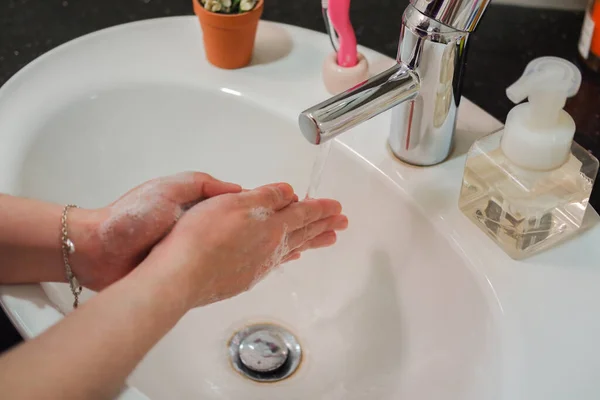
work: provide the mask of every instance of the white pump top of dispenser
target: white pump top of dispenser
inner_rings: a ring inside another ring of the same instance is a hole
[[[514,107],[508,114],[501,143],[502,152],[510,161],[522,168],[539,171],[547,171],[561,167],[568,159],[576,125],[570,115],[563,110],[567,98],[575,95],[579,90],[582,78],[580,72],[575,65],[563,59],[555,57],[543,57],[533,60],[528,64],[522,77],[506,90],[507,97],[516,104],[528,98],[529,102]]]

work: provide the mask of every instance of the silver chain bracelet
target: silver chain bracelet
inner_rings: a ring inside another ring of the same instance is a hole
[[[70,263],[69,255],[75,253],[75,244],[68,238],[67,221],[67,217],[68,211],[72,208],[77,208],[76,205],[69,204],[64,207],[61,220],[61,239],[63,259],[65,267],[66,277],[71,289],[74,299],[73,307],[76,309],[79,304],[79,296],[82,292],[82,288],[73,273]]]

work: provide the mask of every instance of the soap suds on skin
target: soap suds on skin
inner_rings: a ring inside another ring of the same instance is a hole
[[[177,175],[161,178],[148,182],[126,194],[110,206],[110,217],[99,227],[99,234],[105,244],[113,243],[116,234],[121,240],[126,235],[127,239],[146,234],[148,227],[158,224],[173,224],[190,208],[197,204],[179,205],[164,196],[170,185],[194,185],[194,173],[183,173]],[[257,274],[251,287],[263,278],[270,271],[278,267],[290,251],[288,243],[288,227],[285,225],[280,241]],[[249,212],[249,217],[256,221],[266,221],[275,213],[272,209],[265,207],[254,207]]]
[[[288,227],[284,225],[284,230],[280,241],[272,253],[260,268],[257,268],[253,277],[246,290],[250,290],[258,283],[263,280],[268,274],[279,266],[288,254],[290,250],[288,243]],[[223,300],[220,294],[214,294],[208,299],[208,304]],[[243,265],[238,267],[236,272],[240,274],[244,273],[244,271],[252,267],[248,265]]]
[[[287,226],[284,226],[284,231],[280,242],[274,251],[270,259],[269,266],[269,270],[276,268],[280,266],[283,260],[288,254],[290,250],[288,243],[288,230]]]
[[[251,218],[256,220],[259,221],[266,221],[273,213],[274,212],[270,209],[265,207],[256,207],[251,209],[249,214]]]
[[[148,182],[126,194],[115,203],[109,207],[111,211],[111,215],[100,227],[99,232],[101,239],[107,241],[111,239],[112,235],[122,222],[126,220],[139,222],[143,221],[155,223],[164,218],[172,218],[172,222],[176,222],[183,214],[186,210],[179,205],[164,198],[163,195],[170,185],[194,185],[194,173],[186,172],[168,177],[160,178]],[[127,230],[128,235],[133,235],[137,233],[135,227],[136,224],[132,224]]]
[[[266,261],[262,267],[258,271],[254,279],[251,283],[249,287],[250,288],[254,287],[257,283],[265,278],[268,274],[270,272],[280,266],[285,257],[287,256],[290,250],[288,243],[288,227],[284,225],[284,230],[281,239],[279,243],[271,255]]]

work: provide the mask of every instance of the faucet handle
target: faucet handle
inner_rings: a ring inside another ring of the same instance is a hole
[[[469,32],[474,31],[487,6],[491,0],[410,0],[411,5],[425,15],[443,24],[460,31]]]

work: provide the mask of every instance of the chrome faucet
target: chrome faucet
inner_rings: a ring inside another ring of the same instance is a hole
[[[457,110],[460,103],[463,72],[469,34],[475,29],[490,0],[412,0],[404,12],[396,65],[350,89],[302,112],[299,117],[299,125],[304,136],[313,144],[321,144],[357,125],[392,108],[392,119],[388,142],[393,153],[401,160],[414,165],[427,166],[443,162],[450,153],[456,124]]]

